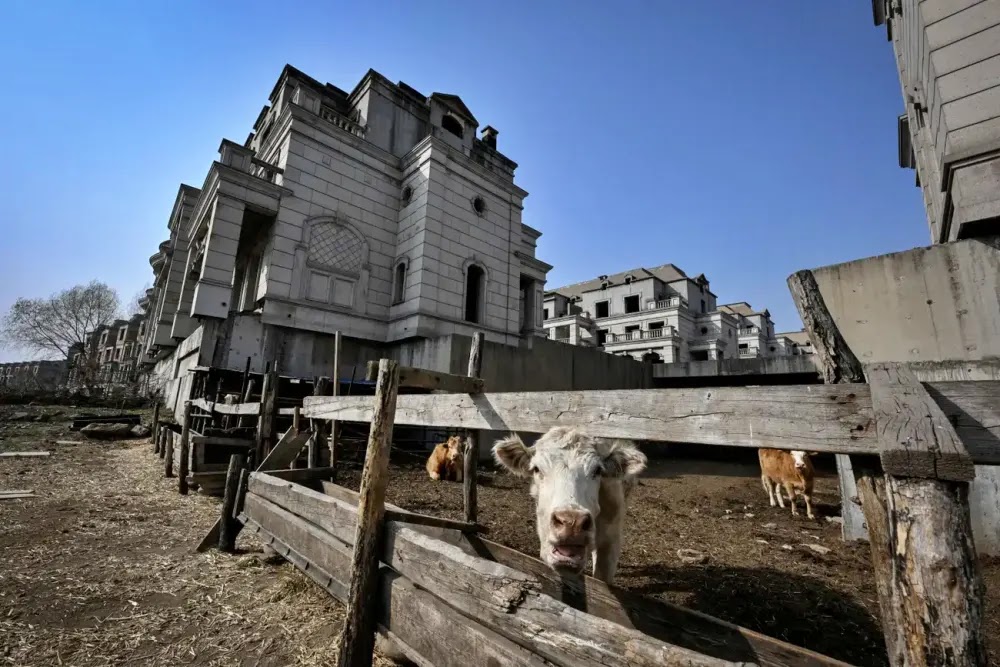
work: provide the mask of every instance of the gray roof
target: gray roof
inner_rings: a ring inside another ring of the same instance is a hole
[[[613,285],[623,284],[626,276],[630,274],[637,280],[656,278],[667,283],[689,278],[684,271],[672,264],[666,264],[648,269],[640,267],[607,276],[607,280]],[[593,290],[600,289],[603,281],[599,277],[594,279],[556,288],[550,291],[569,297],[574,297]]]

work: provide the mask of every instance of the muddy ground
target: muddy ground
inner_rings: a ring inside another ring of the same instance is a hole
[[[0,408],[0,451],[47,450],[48,458],[0,458],[0,490],[32,489],[37,497],[0,502],[0,665],[307,665],[334,665],[342,608],[289,565],[265,559],[252,536],[242,535],[237,556],[192,551],[218,514],[218,499],[176,494],[176,480],[166,480],[148,441],[91,442],[68,430],[71,407],[28,408],[4,406]],[[885,665],[874,587],[866,545],[850,546],[839,541],[839,525],[825,519],[840,512],[834,476],[821,477],[816,492],[820,519],[814,522],[768,507],[753,462],[669,459],[654,461],[632,501],[628,532],[617,583],[628,589],[678,603],[859,665]],[[523,481],[488,468],[481,476],[480,515],[494,540],[532,554],[537,552],[533,508]],[[460,484],[428,481],[419,459],[402,453],[394,458],[388,500],[411,510],[459,518],[462,510]],[[984,563],[988,595],[986,630],[995,659],[1000,653],[1000,562]],[[701,550],[709,559],[702,565],[684,565],[675,554],[680,547]],[[47,421],[8,421],[20,412],[48,415]],[[346,469],[341,482],[356,488],[361,468]]]

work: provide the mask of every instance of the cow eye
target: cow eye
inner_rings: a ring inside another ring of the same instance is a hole
[[[530,472],[533,474],[537,474],[540,472],[538,467],[536,465],[532,465],[530,468]]]

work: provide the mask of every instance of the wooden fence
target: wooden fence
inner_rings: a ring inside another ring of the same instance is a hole
[[[379,383],[374,397],[307,396],[301,408],[279,411],[302,421],[370,422],[371,427],[360,493],[354,493],[323,480],[324,494],[289,481],[310,482],[329,475],[330,470],[241,473],[234,458],[221,520],[226,548],[242,522],[348,606],[338,665],[369,665],[375,629],[378,625],[420,664],[507,664],[608,665],[627,655],[630,664],[721,665],[733,661],[772,665],[829,665],[842,663],[679,608],[625,594],[586,578],[576,583],[558,580],[541,562],[476,537],[475,504],[463,523],[415,515],[384,505],[389,445],[393,425],[542,432],[556,425],[572,426],[591,436],[666,442],[800,449],[843,454],[885,477],[863,497],[875,531],[883,530],[894,550],[886,558],[873,541],[876,579],[892,665],[986,665],[982,636],[982,589],[971,536],[967,491],[974,464],[1000,464],[1000,382],[945,382],[920,384],[904,365],[883,364],[865,369],[869,383],[731,388],[595,391],[472,393],[483,388],[475,379],[401,368],[386,359],[371,371]],[[466,392],[397,396],[400,378]],[[303,446],[302,434],[292,428],[272,451]],[[219,542],[218,529],[202,542],[202,549]]]

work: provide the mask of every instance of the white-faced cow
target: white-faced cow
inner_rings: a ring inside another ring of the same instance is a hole
[[[780,488],[785,488],[791,507],[792,516],[798,514],[795,499],[796,491],[800,492],[804,499],[808,519],[814,519],[811,498],[813,491],[815,473],[809,453],[799,450],[787,451],[763,448],[758,450],[762,483],[769,497],[770,505],[775,507],[775,499],[780,507],[785,508]]]
[[[631,441],[591,438],[570,427],[555,427],[540,437],[533,447],[527,447],[516,434],[495,442],[493,450],[496,460],[514,474],[532,478],[531,495],[536,499],[536,515],[541,559],[556,571],[580,574],[584,569],[588,556],[593,557],[593,576],[610,584],[615,574],[622,546],[626,501],[636,482],[636,477],[646,466],[646,456]]]

